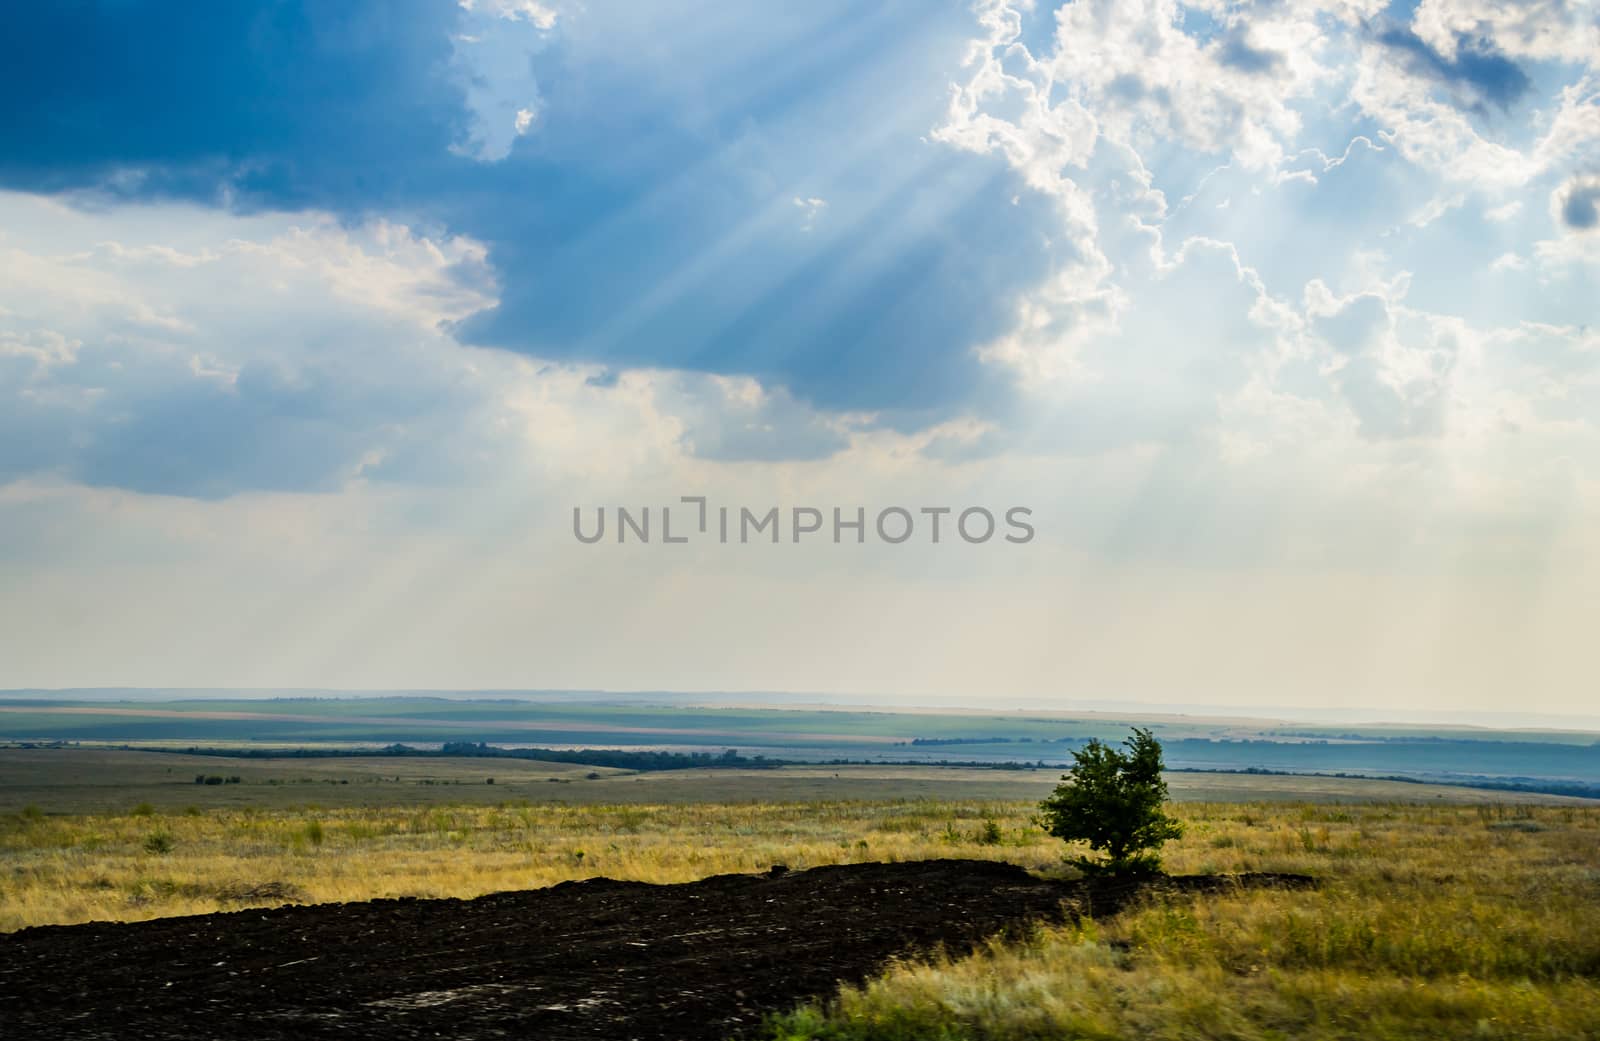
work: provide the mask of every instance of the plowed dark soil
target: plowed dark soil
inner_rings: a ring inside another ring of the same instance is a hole
[[[774,877],[735,875],[670,886],[595,880],[468,900],[396,900],[255,910],[133,923],[34,928],[0,938],[0,1033],[10,1039],[137,1039],[486,1038],[716,1041],[754,1029],[764,1014],[868,977],[891,956],[943,945],[956,949],[1006,929],[1068,913],[1112,914],[1138,892],[1139,886],[1042,881],[1011,865],[977,861],[935,861],[826,867]],[[1215,891],[1241,885],[1307,885],[1299,876],[1175,877],[1160,884],[1189,891]]]

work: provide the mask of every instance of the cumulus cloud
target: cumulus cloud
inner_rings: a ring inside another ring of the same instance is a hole
[[[1249,168],[1271,168],[1280,162],[1303,122],[1292,102],[1308,94],[1320,73],[1316,61],[1320,38],[1312,21],[1274,20],[1243,11],[1223,16],[1226,31],[1211,44],[1185,30],[1184,8],[1170,0],[1087,0],[1060,8],[1051,52],[1033,56],[1028,68],[1047,95],[1056,88],[1092,114],[1101,134],[1138,148],[1173,138],[1196,150],[1227,156]]]
[[[1331,350],[1324,372],[1358,420],[1360,432],[1369,439],[1437,435],[1443,431],[1453,370],[1460,349],[1449,323],[1438,323],[1398,308],[1406,283],[1340,297],[1318,280],[1307,286],[1305,308],[1313,335]]]
[[[1600,66],[1600,14],[1585,0],[1521,0],[1512,3],[1501,0],[1420,0],[1412,17],[1416,36],[1441,53],[1449,50],[1463,40],[1491,40],[1503,54],[1540,61],[1558,61]]]
[[[611,370],[534,361],[461,346],[449,333],[456,323],[492,303],[496,289],[480,244],[380,221],[349,227],[325,215],[235,217],[172,204],[97,212],[75,209],[34,195],[0,194],[0,216],[9,230],[0,256],[0,482],[52,479],[158,495],[218,501],[238,494],[336,492],[363,484],[438,488],[483,487],[518,471],[590,475],[684,463],[825,458],[849,446],[851,432],[871,426],[871,415],[827,415],[752,379],[650,369]]]
[[[821,459],[831,457],[848,446],[851,428],[864,426],[863,417],[850,418],[821,414],[797,401],[781,388],[767,389],[751,379],[690,374],[655,373],[649,379],[654,404],[681,429],[679,442],[687,453],[699,459],[740,462]]]
[[[248,490],[327,490],[366,476],[425,482],[458,480],[492,440],[492,391],[442,327],[487,303],[481,247],[460,239],[432,239],[384,221],[349,230],[330,220],[209,217],[189,207],[162,207],[125,217],[80,213],[30,196],[0,196],[11,232],[0,255],[0,364],[5,434],[0,479],[40,474],[152,493],[211,498]],[[193,252],[148,239],[164,220],[209,227],[215,236]]]

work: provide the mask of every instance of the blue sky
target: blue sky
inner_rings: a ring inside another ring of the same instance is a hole
[[[1157,0],[766,5],[538,0],[172,5],[106,0],[8,10],[0,44],[0,601],[10,685],[153,684],[746,688],[1274,703],[1577,710],[1587,697],[1573,621],[1599,590],[1600,26],[1592,3],[1455,0],[1171,4]],[[575,546],[567,522],[573,505],[671,502],[684,493],[754,504],[1029,504],[1041,536],[1020,551],[796,547],[784,555]]]

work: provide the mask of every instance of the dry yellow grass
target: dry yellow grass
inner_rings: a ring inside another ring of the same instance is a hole
[[[1027,823],[1027,803],[988,807],[975,803],[846,801],[766,804],[687,804],[592,806],[527,805],[311,810],[225,810],[58,816],[23,813],[0,817],[0,931],[38,924],[140,919],[282,902],[271,894],[287,892],[308,903],[398,896],[465,897],[601,875],[652,882],[682,882],[718,873],[758,871],[780,861],[796,869],[833,863],[949,856],[1005,858],[1044,868],[1058,860],[1056,845]],[[998,818],[1006,831],[1003,845],[982,845],[976,841],[982,818]]]
[[[1154,902],[1111,921],[1040,930],[1031,941],[896,966],[871,985],[773,1021],[773,1038],[843,1041],[1004,1041],[1047,1038],[1232,1039],[1236,1041],[1600,1037],[1600,809],[1589,807],[1289,804],[1177,804],[1188,833],[1166,851],[1167,867],[1178,872],[1269,870],[1306,872],[1325,880],[1317,892],[1249,892],[1230,897]],[[28,811],[0,816],[0,929],[101,919],[129,920],[300,900],[337,901],[401,895],[461,897],[599,875],[664,883],[768,867],[951,856],[1005,859],[1042,871],[1060,870],[1064,847],[1032,826],[1030,802],[880,800],[729,804],[449,806],[359,809],[220,808],[191,812],[48,815]],[[985,820],[999,824],[1001,843],[982,843]]]
[[[901,964],[865,988],[846,990],[836,1001],[775,1019],[770,1036],[785,1041],[1002,1041],[1050,1038],[1352,1041],[1480,1038],[1561,1040],[1600,1037],[1600,812],[1593,809],[1185,806],[1189,833],[1167,859],[1180,871],[1265,869],[1309,872],[1325,880],[1317,892],[1247,892],[1225,898],[1155,900],[1112,921],[1042,929],[1026,944],[992,945],[972,955]]]

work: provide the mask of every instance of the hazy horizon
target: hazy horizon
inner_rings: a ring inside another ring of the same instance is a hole
[[[125,700],[265,700],[303,697],[349,699],[401,696],[463,700],[578,701],[696,704],[710,706],[749,705],[774,708],[822,707],[849,710],[933,710],[1001,714],[1024,712],[1079,713],[1089,716],[1165,717],[1170,716],[1313,724],[1390,725],[1425,724],[1504,730],[1562,730],[1600,733],[1600,714],[1538,714],[1507,712],[1443,712],[1277,705],[1203,704],[1075,699],[1005,698],[954,695],[939,697],[863,693],[833,694],[821,692],[634,690],[581,690],[521,688],[431,689],[236,688],[205,686],[197,687],[81,687],[0,689],[0,699]]]

